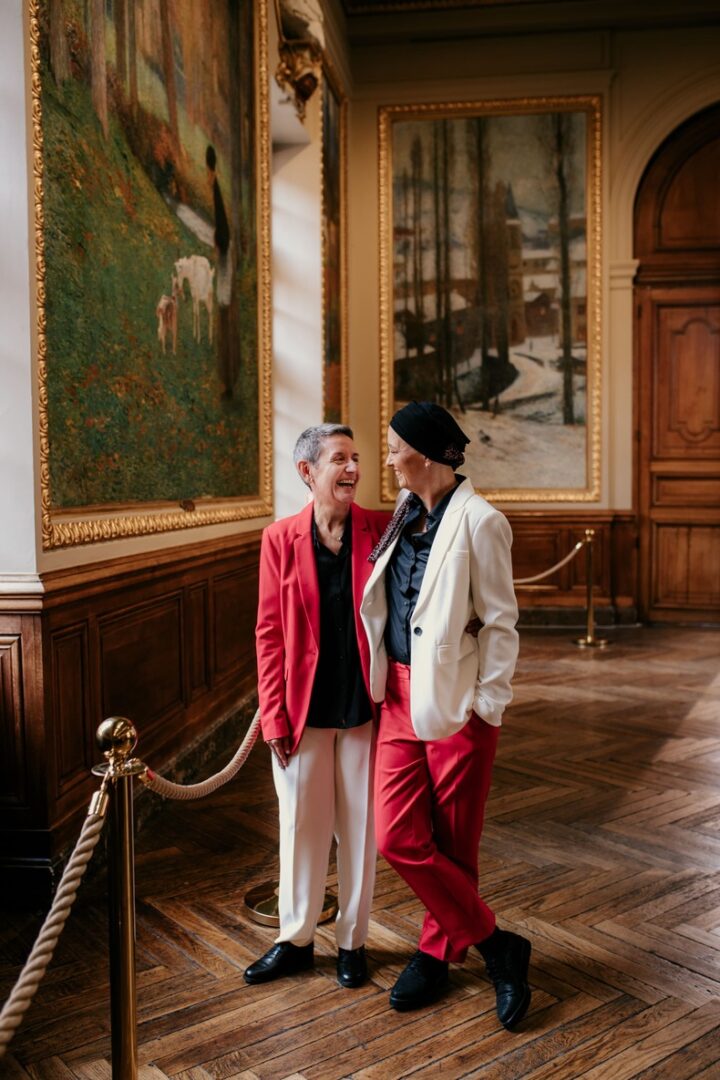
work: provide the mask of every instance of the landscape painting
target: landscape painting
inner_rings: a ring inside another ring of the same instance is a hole
[[[323,83],[322,136],[322,243],[323,265],[323,375],[324,421],[334,423],[347,422],[346,384],[347,380],[344,298],[345,277],[344,266],[345,130],[345,102],[335,80],[326,67]]]
[[[39,78],[38,115],[42,155],[35,167],[42,191],[42,216],[38,239],[44,303],[40,349],[42,442],[46,457],[44,504],[50,515],[122,507],[131,519],[125,534],[269,512],[263,446],[270,410],[257,272],[268,254],[259,224],[259,148],[266,142],[259,128],[258,25],[265,6],[249,0],[218,0],[210,5],[189,0],[32,0],[34,63]],[[170,522],[139,514],[141,505],[162,503],[183,508]],[[71,542],[117,535],[117,518],[112,532],[75,528]],[[240,503],[213,517],[213,501]],[[65,533],[45,544],[69,542]]]
[[[599,98],[559,98],[536,101],[483,103],[471,105],[384,108],[380,116],[381,173],[383,430],[394,410],[410,400],[432,400],[450,409],[470,439],[464,469],[479,490],[499,500],[586,501],[599,499],[599,204]],[[384,498],[393,497],[386,477]]]

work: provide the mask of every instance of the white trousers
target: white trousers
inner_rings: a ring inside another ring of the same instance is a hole
[[[279,803],[280,838],[279,933],[277,941],[288,941],[300,947],[312,941],[323,905],[329,857],[333,834],[337,843],[338,911],[335,927],[338,948],[356,949],[366,942],[375,879],[376,851],[374,831],[372,786],[375,746],[375,724],[369,722],[359,727],[345,730],[307,727],[285,770],[281,769],[273,754],[273,776]]]

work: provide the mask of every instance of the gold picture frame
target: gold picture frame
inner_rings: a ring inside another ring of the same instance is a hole
[[[601,497],[601,294],[602,114],[599,94],[379,107],[379,166],[381,421],[381,462],[387,425],[395,409],[410,399],[432,399],[450,408],[471,439],[463,469],[487,498],[502,502],[595,502]],[[381,469],[381,494],[386,503],[396,498],[388,470]]]
[[[323,422],[347,424],[349,415],[347,252],[347,97],[335,68],[325,53],[323,61],[322,108],[322,268],[323,350]]]
[[[267,0],[256,0],[248,9],[253,43],[243,42],[254,64],[243,102],[254,109],[254,141],[243,135],[254,148],[241,151],[255,155],[245,167],[251,189],[250,220],[254,225],[253,243],[256,256],[250,275],[253,300],[244,309],[256,312],[256,330],[249,362],[255,365],[249,399],[253,416],[257,418],[257,435],[252,434],[251,491],[238,496],[226,492],[216,495],[193,490],[184,495],[93,500],[67,506],[54,497],[52,478],[54,437],[59,425],[53,428],[49,403],[47,201],[47,150],[43,119],[43,79],[51,79],[59,85],[58,69],[62,65],[67,83],[80,70],[73,49],[79,48],[77,37],[68,39],[65,28],[59,31],[52,21],[60,8],[43,0],[28,0],[33,154],[33,190],[35,243],[36,341],[42,545],[45,550],[271,516],[273,510],[272,477],[271,329],[272,315],[270,257],[270,134],[269,129]],[[248,277],[239,256],[230,271],[225,304],[236,321],[225,325],[237,330],[229,349],[239,355],[241,351],[237,295]],[[220,158],[212,149],[212,159],[202,152],[211,179],[215,178],[212,195],[206,195],[211,211],[215,197],[215,233],[206,225],[206,244],[227,256],[227,246],[218,248],[218,198],[214,193],[218,186]],[[215,319],[216,351],[222,348],[222,317],[219,287],[220,265],[211,270],[218,292]],[[159,304],[150,316],[159,321],[157,335],[162,344],[162,359],[172,346],[169,326],[163,328]],[[231,181],[224,184],[233,234],[236,191],[241,183],[233,172]],[[117,109],[119,73],[114,72],[115,83],[103,77],[104,92]],[[167,290],[172,296],[162,296],[160,301],[174,300],[185,284],[168,274]],[[195,336],[195,295],[190,282],[193,310],[191,317],[187,294],[183,317]],[[104,102],[104,114],[96,109],[98,123],[108,132],[108,103]],[[207,333],[212,345],[212,298],[208,306]],[[171,41],[169,27],[162,26],[163,46]],[[107,24],[109,18],[102,3],[89,10],[102,11]],[[81,18],[82,5],[74,5],[72,15]],[[113,54],[117,68],[118,42],[114,36]],[[237,249],[241,250],[245,238],[237,234]],[[169,9],[161,4],[161,18],[165,18]],[[198,17],[213,18],[213,13],[199,12]],[[239,383],[237,362],[232,377]],[[201,327],[204,313],[201,309],[197,317]],[[232,385],[223,396],[233,397]],[[93,470],[94,462],[90,458],[86,469]],[[172,50],[166,58],[172,67]],[[233,151],[232,168],[238,153]],[[137,109],[137,82],[134,105]],[[52,49],[60,50],[53,59]]]

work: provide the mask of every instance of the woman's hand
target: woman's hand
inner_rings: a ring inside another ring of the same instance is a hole
[[[290,755],[290,736],[285,736],[280,738],[268,740],[268,744],[278,763],[283,770],[287,767]]]

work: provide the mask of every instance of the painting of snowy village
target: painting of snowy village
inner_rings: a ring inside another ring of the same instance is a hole
[[[496,102],[490,110],[428,107],[423,110],[387,109],[381,117],[389,211],[384,227],[386,296],[392,315],[385,318],[383,372],[389,416],[409,400],[433,400],[450,409],[470,439],[464,469],[479,490],[501,500],[597,499],[591,464],[598,434],[598,417],[594,415],[598,374],[594,323],[596,282],[589,279],[598,233],[594,212],[598,180],[589,151],[599,132],[598,100],[555,99],[538,107],[524,101],[522,113]]]
[[[47,417],[50,503],[53,511],[174,501],[191,510],[195,500],[259,497],[261,424],[258,309],[256,3],[247,0],[35,0],[31,2],[36,19],[41,112]]]

